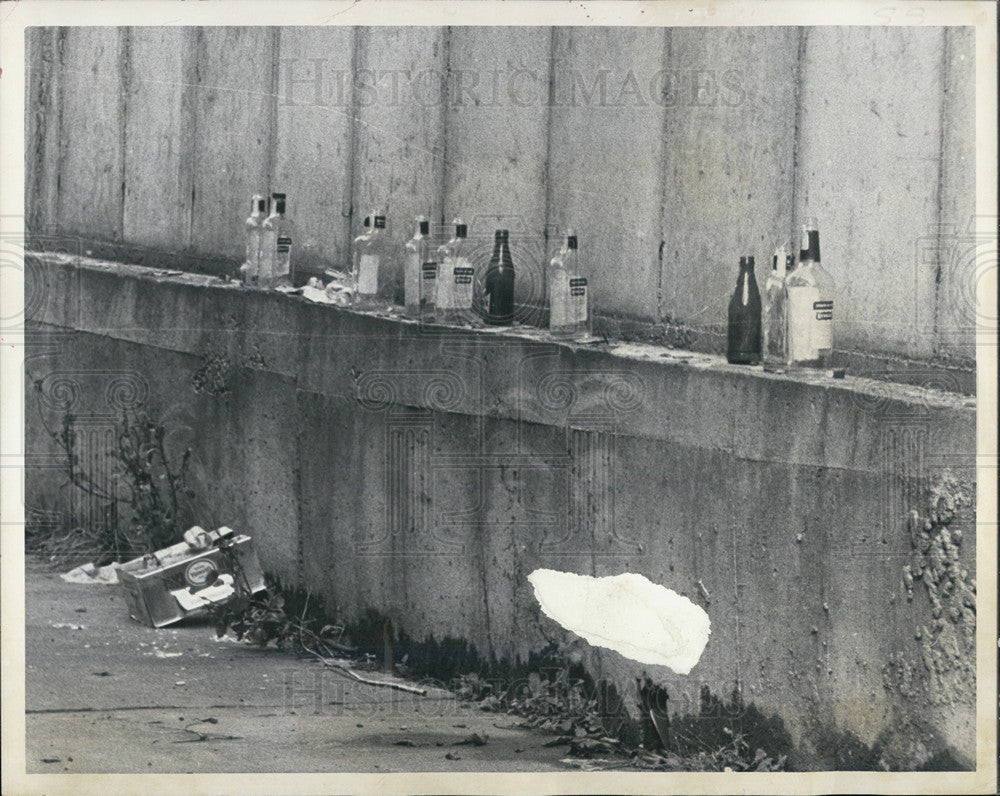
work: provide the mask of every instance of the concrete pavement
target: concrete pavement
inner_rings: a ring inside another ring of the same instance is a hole
[[[517,717],[481,711],[432,686],[424,696],[356,683],[321,665],[275,649],[261,649],[226,638],[219,640],[210,621],[192,621],[155,631],[130,619],[119,586],[65,584],[56,572],[29,560],[26,575],[26,765],[28,773],[376,772],[427,771],[566,771],[572,768],[560,762],[567,747],[545,748],[552,736],[515,727]],[[489,736],[486,745],[457,745],[474,733]]]

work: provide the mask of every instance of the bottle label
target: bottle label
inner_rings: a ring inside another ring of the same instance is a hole
[[[360,295],[376,295],[378,286],[379,255],[363,254],[360,258],[357,290]]]
[[[427,262],[422,265],[423,279],[426,280],[432,280],[436,279],[437,273],[437,262]]]
[[[441,277],[438,281],[437,307],[444,309],[470,309],[472,305],[472,287],[474,271],[465,258],[447,258],[443,266]]]
[[[287,236],[278,236],[276,239],[276,258],[274,276],[276,277],[287,276],[290,272],[290,253],[292,241],[291,237]]]
[[[832,349],[832,334],[833,300],[813,301],[814,322],[813,327],[813,345],[817,350]]]
[[[788,353],[790,361],[809,361],[817,358],[819,346],[812,336],[817,325],[813,306],[818,300],[818,288],[811,286],[789,286],[788,291],[787,313],[788,317]]]
[[[574,277],[569,280],[569,289],[572,305],[573,323],[580,325],[586,324],[588,316],[588,283],[586,278],[580,277]]]

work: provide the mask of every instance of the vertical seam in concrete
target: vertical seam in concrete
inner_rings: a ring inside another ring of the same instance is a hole
[[[182,97],[182,118],[186,117],[185,129],[188,133],[183,140],[182,153],[180,159],[181,167],[186,173],[182,174],[181,184],[186,186],[183,194],[184,200],[190,202],[188,206],[187,221],[183,244],[184,250],[190,250],[194,244],[194,221],[196,209],[196,171],[198,151],[198,106],[200,95],[200,62],[203,43],[201,28],[195,28],[190,34],[186,42],[183,66],[184,81],[184,89]]]
[[[801,161],[801,135],[804,73],[808,34],[805,28],[800,26],[798,30],[797,55],[795,65],[794,117],[793,138],[791,213],[789,235],[792,251],[795,252],[795,234],[797,217],[799,212],[798,205],[799,195],[798,186],[800,177]]]
[[[53,211],[56,232],[61,232],[64,227],[62,213],[62,177],[64,173],[66,154],[68,147],[64,137],[64,127],[63,123],[65,94],[64,88],[65,82],[65,50],[68,28],[62,27],[58,28],[56,60],[57,64],[55,72],[57,76],[58,93],[56,105],[58,116],[57,134],[56,169],[53,203]]]
[[[441,141],[440,152],[440,163],[436,165],[438,169],[437,179],[438,191],[438,199],[440,203],[440,223],[443,228],[446,224],[447,176],[448,170],[447,164],[448,150],[448,129],[449,97],[451,85],[451,44],[452,26],[445,26],[442,33],[443,62],[445,78],[445,83],[441,90],[445,91],[441,104],[441,115],[439,120]]]
[[[131,76],[131,30],[127,26],[119,29],[118,38],[119,60],[119,80],[120,84],[119,101],[119,164],[120,192],[117,219],[118,228],[112,233],[118,240],[124,242],[125,238],[125,211],[127,148],[127,118],[129,98],[132,83]]]
[[[939,323],[940,287],[942,271],[941,253],[942,249],[943,223],[945,223],[943,203],[945,171],[944,164],[947,114],[950,53],[951,36],[948,27],[942,30],[942,43],[939,117],[937,170],[934,202],[935,228],[935,248],[937,259],[935,266],[935,277],[933,297],[931,355],[936,356],[940,354]],[[914,329],[915,339],[920,330]],[[919,268],[914,270],[919,273]]]
[[[281,44],[281,27],[275,26],[270,29],[271,67],[269,78],[269,95],[270,101],[268,113],[267,147],[264,178],[269,194],[276,175],[278,136],[278,99]]]
[[[542,173],[545,195],[544,200],[543,223],[543,244],[547,253],[549,242],[549,233],[551,222],[552,186],[549,178],[551,161],[553,130],[553,110],[555,103],[556,29],[553,25],[549,30],[548,86],[545,130],[546,128],[546,139]],[[546,270],[543,266],[543,290],[548,290],[544,278]],[[548,299],[544,296],[543,301]]]
[[[665,319],[664,302],[664,259],[665,237],[664,225],[666,217],[667,189],[666,169],[668,162],[668,152],[667,139],[669,115],[665,102],[662,107],[659,170],[659,209],[657,229],[659,238],[658,255],[658,266],[656,296],[656,323],[663,323]],[[665,74],[669,74],[670,63],[672,58],[671,37],[671,28],[664,28],[661,64]]]
[[[354,196],[356,169],[356,162],[358,157],[357,144],[357,132],[359,107],[357,93],[354,89],[354,80],[350,80],[351,94],[349,102],[350,111],[348,129],[347,186],[347,197],[348,209],[346,219],[346,229],[345,248],[347,265],[349,269],[353,251],[352,223],[354,212]],[[352,26],[352,33],[350,71],[352,76],[356,75],[360,56],[361,41],[361,34],[359,26]]]
[[[50,170],[46,168],[46,140],[50,133],[48,122],[51,98],[49,87],[52,82],[53,47],[52,40],[53,30],[37,27],[25,30],[26,66],[26,116],[31,116],[34,141],[26,141],[26,148],[31,154],[33,162],[31,169],[31,180],[25,184],[25,235],[37,234],[40,230],[40,225],[46,181],[44,175]],[[48,71],[43,69],[43,64],[48,64]]]

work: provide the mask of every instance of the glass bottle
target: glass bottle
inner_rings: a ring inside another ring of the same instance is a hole
[[[566,266],[569,273],[569,283],[570,305],[572,315],[574,336],[585,337],[590,334],[589,291],[588,278],[584,272],[582,258],[579,253],[577,237],[573,231],[569,231],[567,235],[567,246],[570,250],[572,257],[572,263]]]
[[[259,284],[266,287],[272,287],[282,284],[291,284],[292,277],[291,268],[291,252],[293,232],[294,228],[291,220],[285,216],[286,198],[285,193],[273,193],[274,207],[271,213],[262,225],[262,237]]]
[[[825,368],[829,366],[832,352],[833,280],[820,264],[820,251],[818,226],[815,217],[807,217],[804,221],[802,231],[802,247],[797,268],[786,277],[787,310],[788,318],[788,363],[790,367],[802,367]]]
[[[487,267],[484,282],[484,302],[486,306],[486,322],[491,325],[509,325],[513,323],[514,309],[514,290],[515,272],[509,246],[509,230],[496,230],[493,254]]]
[[[244,285],[257,285],[259,276],[262,239],[262,226],[266,216],[266,200],[264,196],[256,194],[252,197],[251,206],[251,214],[245,222],[245,235],[246,249],[245,260],[240,269],[241,280]]]
[[[576,272],[576,263],[577,255],[575,234],[570,229],[563,244],[550,262],[546,280],[548,288],[549,320],[549,329],[554,336],[569,336],[575,329],[575,315],[570,294],[570,280]]]
[[[754,258],[750,256],[741,256],[739,264],[740,269],[735,291],[729,305],[728,314],[728,334],[727,359],[731,364],[759,364],[761,353],[761,298],[754,274]]]
[[[772,261],[772,268],[765,283],[762,311],[762,358],[765,370],[772,372],[781,372],[785,370],[787,363],[788,350],[787,346],[786,277],[790,269],[791,256],[788,252],[786,244],[782,244],[775,252]]]
[[[406,316],[413,318],[420,316],[422,287],[422,271],[424,263],[428,261],[429,242],[428,238],[429,230],[429,223],[425,216],[418,216],[415,220],[417,227],[413,238],[405,244],[403,268],[404,305]]]
[[[355,239],[353,265],[351,274],[356,287],[356,305],[371,307],[376,303],[379,285],[379,274],[384,257],[383,246],[384,242],[385,216],[374,211],[371,215],[372,225],[370,230]]]
[[[437,319],[441,322],[454,324],[470,322],[472,313],[474,269],[466,255],[467,226],[460,217],[453,219],[454,235],[448,242],[439,247],[437,252],[438,272],[436,302]]]

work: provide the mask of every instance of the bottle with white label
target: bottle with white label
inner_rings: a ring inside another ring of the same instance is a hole
[[[374,211],[371,215],[372,229],[355,239],[353,265],[351,275],[356,285],[356,306],[371,307],[377,303],[379,284],[379,274],[384,258],[384,243],[385,215]]]
[[[578,337],[586,337],[590,334],[589,289],[588,279],[584,271],[583,259],[579,252],[576,234],[571,229],[567,234],[566,244],[571,254],[571,261],[566,265],[569,272],[569,286],[570,306],[574,335]]]
[[[788,328],[788,363],[790,367],[807,367],[824,369],[829,367],[832,352],[833,296],[833,280],[820,264],[820,251],[818,227],[815,218],[810,217],[805,219],[802,232],[802,247],[797,268],[786,277]]]
[[[466,255],[467,226],[460,217],[453,221],[454,235],[448,242],[439,247],[437,254],[438,271],[436,301],[436,315],[438,322],[454,324],[470,322],[472,318],[474,270]]]
[[[550,262],[546,278],[548,289],[549,319],[549,329],[554,336],[569,336],[573,334],[576,325],[575,314],[570,294],[570,280],[576,270],[576,235],[570,229],[563,244]]]
[[[403,265],[404,269],[404,305],[406,315],[411,318],[421,317],[422,271],[424,264],[428,262],[429,238],[429,223],[425,216],[418,216],[415,220],[417,227],[413,238],[405,244]]]
[[[291,260],[291,253],[293,233],[293,223],[285,214],[286,195],[282,193],[273,193],[274,209],[262,225],[262,237],[259,284],[266,287],[292,284]]]
[[[245,260],[240,269],[241,280],[244,285],[256,285],[259,278],[263,223],[266,217],[266,200],[264,196],[257,194],[252,197],[251,208],[251,214],[245,222]]]
[[[762,358],[765,371],[773,372],[783,372],[787,365],[788,350],[787,345],[786,277],[790,271],[789,267],[791,258],[786,245],[782,244],[774,253],[771,271],[765,283],[762,312]]]

